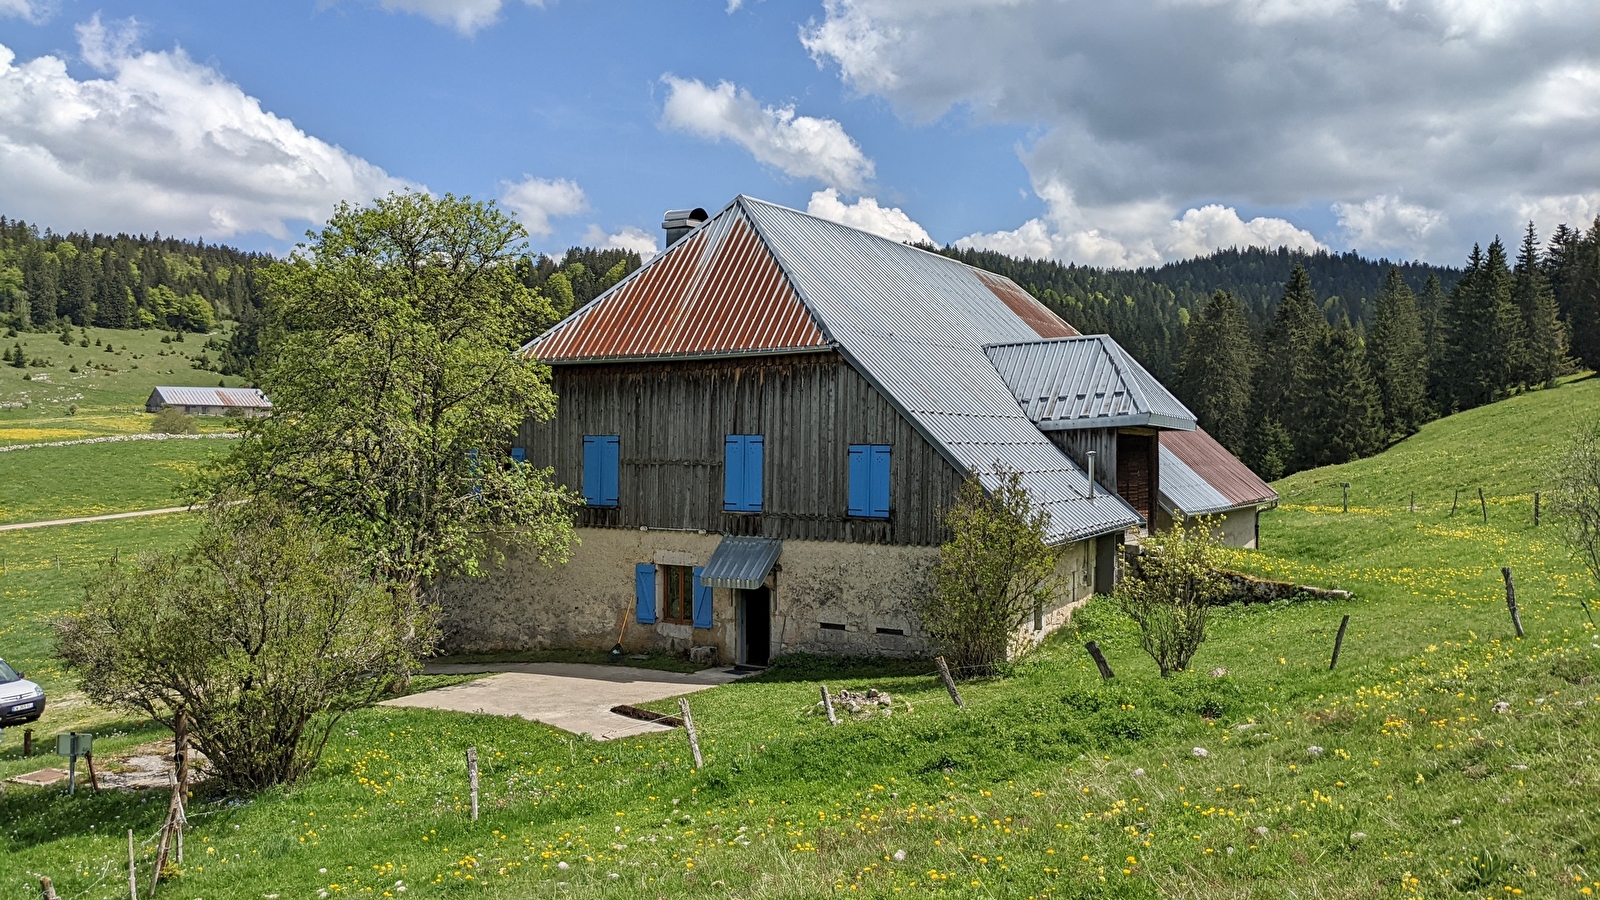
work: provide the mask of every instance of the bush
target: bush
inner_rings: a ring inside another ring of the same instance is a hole
[[[1596,425],[1573,438],[1555,471],[1556,487],[1553,506],[1569,551],[1590,573],[1596,580],[1600,582],[1600,425]]]
[[[1202,520],[1185,529],[1179,516],[1175,516],[1175,524],[1170,530],[1144,539],[1144,552],[1116,588],[1115,596],[1120,606],[1140,628],[1142,646],[1157,663],[1163,678],[1185,670],[1204,638],[1204,631],[1209,607],[1227,595],[1228,584],[1218,571],[1217,558],[1218,543],[1208,522]]]
[[[1048,512],[1035,510],[1016,472],[1001,472],[998,488],[989,492],[976,477],[963,483],[955,505],[944,518],[953,535],[941,548],[935,571],[935,590],[922,605],[923,628],[942,650],[958,677],[975,677],[993,674],[1008,658],[1019,629],[1038,605],[1048,602],[1056,590],[1055,572],[1059,551],[1047,544]]]
[[[194,434],[198,431],[194,418],[176,407],[166,406],[155,414],[151,427],[151,433],[174,434]]]
[[[172,727],[180,711],[188,716],[191,736],[226,789],[252,791],[294,781],[315,765],[334,726],[346,712],[374,701],[394,678],[412,672],[433,633],[431,619],[408,596],[371,580],[357,555],[284,506],[260,500],[212,507],[198,541],[184,552],[141,555],[133,564],[110,564],[90,583],[80,609],[56,624],[58,653],[79,674],[83,692],[97,703],[142,714]]]

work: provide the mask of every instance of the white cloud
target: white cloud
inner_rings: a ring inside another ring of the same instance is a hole
[[[661,79],[669,87],[661,123],[664,128],[686,132],[711,141],[729,140],[746,149],[759,161],[795,177],[815,179],[831,187],[852,191],[859,190],[873,176],[874,166],[837,120],[797,115],[793,105],[781,107],[763,106],[747,91],[725,80],[711,88],[697,80],[677,78],[669,74]]]
[[[1281,218],[1259,217],[1244,221],[1234,208],[1212,203],[1178,213],[1175,207],[1153,200],[1093,208],[1080,207],[1069,188],[1056,181],[1038,186],[1037,193],[1047,202],[1048,216],[1029,220],[1016,229],[970,235],[954,242],[960,247],[996,250],[1014,256],[1055,259],[1102,267],[1129,268],[1154,265],[1210,253],[1219,248],[1257,246],[1273,248],[1281,246],[1310,251],[1327,248],[1310,233]]]
[[[1547,236],[1553,231],[1556,225],[1564,223],[1580,230],[1585,230],[1600,217],[1600,190],[1591,193],[1560,196],[1548,196],[1523,200],[1518,204],[1519,222],[1533,221],[1540,234]]]
[[[566,179],[549,180],[525,175],[520,182],[504,182],[501,203],[518,214],[519,220],[531,235],[548,236],[554,231],[550,219],[575,215],[588,208],[587,198],[577,182]]]
[[[323,221],[339,200],[362,201],[413,185],[261,108],[260,103],[214,69],[191,60],[181,49],[159,52],[136,50],[131,28],[106,29],[97,16],[78,28],[82,57],[106,77],[77,81],[58,57],[44,56],[19,64],[12,50],[0,44],[0,204],[12,215],[59,227],[161,232],[221,238],[251,231],[287,239],[291,223]]]
[[[1055,212],[1041,217],[1046,234],[1080,236],[1097,255],[1117,256],[1107,239],[1140,258],[1143,236],[1157,253],[1181,243],[1186,228],[1143,226],[1144,232],[1093,216],[1121,214],[1155,203],[1175,222],[1211,203],[1286,208],[1337,206],[1345,227],[1334,233],[1358,249],[1409,248],[1441,261],[1458,262],[1471,242],[1514,227],[1520,206],[1593,193],[1600,176],[1600,22],[1589,0],[824,0],[824,14],[800,33],[805,49],[858,92],[887,99],[908,119],[928,123],[950,114],[1029,129],[1022,158],[1033,184],[1067,185],[1089,218],[1068,230],[1057,225]],[[1036,241],[1040,229],[1027,226],[1001,233],[1010,241]],[[1207,219],[1203,233],[1238,230]],[[1262,224],[1247,236],[1273,239]]]
[[[54,0],[0,0],[0,17],[16,17],[35,24],[42,23],[50,18],[55,11],[57,4]]]
[[[380,0],[380,6],[386,11],[416,14],[436,23],[450,27],[465,35],[470,35],[481,29],[497,22],[504,0]],[[543,0],[524,0],[528,5],[543,6]]]
[[[806,210],[809,214],[873,233],[891,240],[909,243],[934,243],[927,231],[898,207],[882,207],[873,197],[860,197],[852,204],[843,203],[836,188],[828,188],[812,194]]]
[[[742,8],[744,0],[727,0],[726,7],[726,13],[731,14]]]
[[[1334,203],[1331,208],[1350,245],[1373,251],[1394,249],[1414,256],[1428,249],[1430,239],[1448,226],[1448,215],[1442,211],[1404,202],[1394,195],[1380,195],[1359,203]]]
[[[619,249],[635,251],[640,255],[642,261],[647,262],[661,252],[655,236],[635,226],[625,226],[617,232],[608,234],[596,224],[591,224],[583,237],[583,245],[604,249]]]

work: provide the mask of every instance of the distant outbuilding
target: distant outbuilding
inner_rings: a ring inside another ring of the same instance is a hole
[[[146,403],[147,412],[155,413],[165,408],[175,408],[189,415],[202,416],[221,416],[232,415],[252,418],[270,416],[272,404],[263,392],[257,388],[185,387],[158,386],[153,391]]]
[[[1203,430],[1198,427],[1191,431],[1166,431],[1160,435],[1160,480],[1158,529],[1170,528],[1175,516],[1181,516],[1190,527],[1197,517],[1206,517],[1220,541],[1228,546],[1257,549],[1259,542],[1259,511],[1276,507],[1279,499],[1277,492]]]

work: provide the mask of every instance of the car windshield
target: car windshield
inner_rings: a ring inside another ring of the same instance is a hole
[[[0,684],[4,684],[14,682],[20,680],[20,676],[4,661],[0,659]]]

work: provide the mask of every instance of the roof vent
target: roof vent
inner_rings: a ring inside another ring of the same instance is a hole
[[[669,210],[664,213],[664,219],[662,225],[666,232],[666,245],[670,247],[697,227],[707,221],[709,217],[706,211],[702,208]]]

